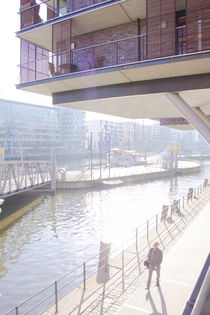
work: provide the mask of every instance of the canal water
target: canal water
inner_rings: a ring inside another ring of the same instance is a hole
[[[4,314],[9,310],[19,304],[32,295],[99,252],[100,241],[108,238],[112,244],[120,244],[122,240],[129,236],[130,231],[143,223],[152,216],[161,211],[163,204],[169,204],[172,200],[186,196],[189,187],[196,187],[202,183],[204,178],[210,176],[210,161],[205,161],[199,173],[187,176],[180,176],[173,178],[114,188],[92,191],[59,192],[55,196],[45,195],[42,203],[25,214],[10,227],[0,234],[0,314]],[[18,205],[18,198],[16,198],[14,207]]]

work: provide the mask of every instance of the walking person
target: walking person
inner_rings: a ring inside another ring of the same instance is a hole
[[[150,286],[152,277],[153,270],[154,272],[155,270],[157,275],[156,286],[159,286],[160,276],[160,266],[162,262],[163,255],[162,251],[158,248],[159,244],[158,242],[154,242],[153,245],[153,247],[149,250],[147,259],[149,263],[149,270],[147,284],[146,290],[150,290]]]

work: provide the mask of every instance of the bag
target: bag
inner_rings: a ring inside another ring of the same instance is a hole
[[[146,265],[147,270],[149,268],[149,264],[148,260],[145,260],[143,264],[144,264],[145,267]]]

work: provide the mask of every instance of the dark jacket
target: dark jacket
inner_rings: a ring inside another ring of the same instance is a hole
[[[156,269],[154,268],[159,268],[162,261],[163,257],[162,251],[158,248],[150,248],[148,255],[149,268]]]

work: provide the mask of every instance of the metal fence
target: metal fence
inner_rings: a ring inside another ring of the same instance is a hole
[[[139,277],[145,269],[143,262],[152,243],[156,240],[160,242],[163,248],[167,248],[180,232],[182,227],[184,228],[193,217],[200,209],[194,201],[198,202],[200,195],[205,199],[205,194],[201,195],[205,190],[210,182],[205,178],[204,183],[193,189],[193,193],[190,198],[184,197],[179,200],[175,200],[170,206],[163,206],[162,213],[156,215],[147,220],[148,221],[130,232],[130,237],[120,246],[115,248],[111,248],[111,244],[106,244],[101,241],[100,251],[99,253],[73,270],[63,276],[7,313],[8,314],[40,314],[47,310],[51,307],[50,311],[57,313],[60,309],[60,303],[64,303],[69,315],[77,310],[77,314],[89,314],[98,309],[109,309],[120,297],[125,292],[131,289],[134,284],[138,281]]]

